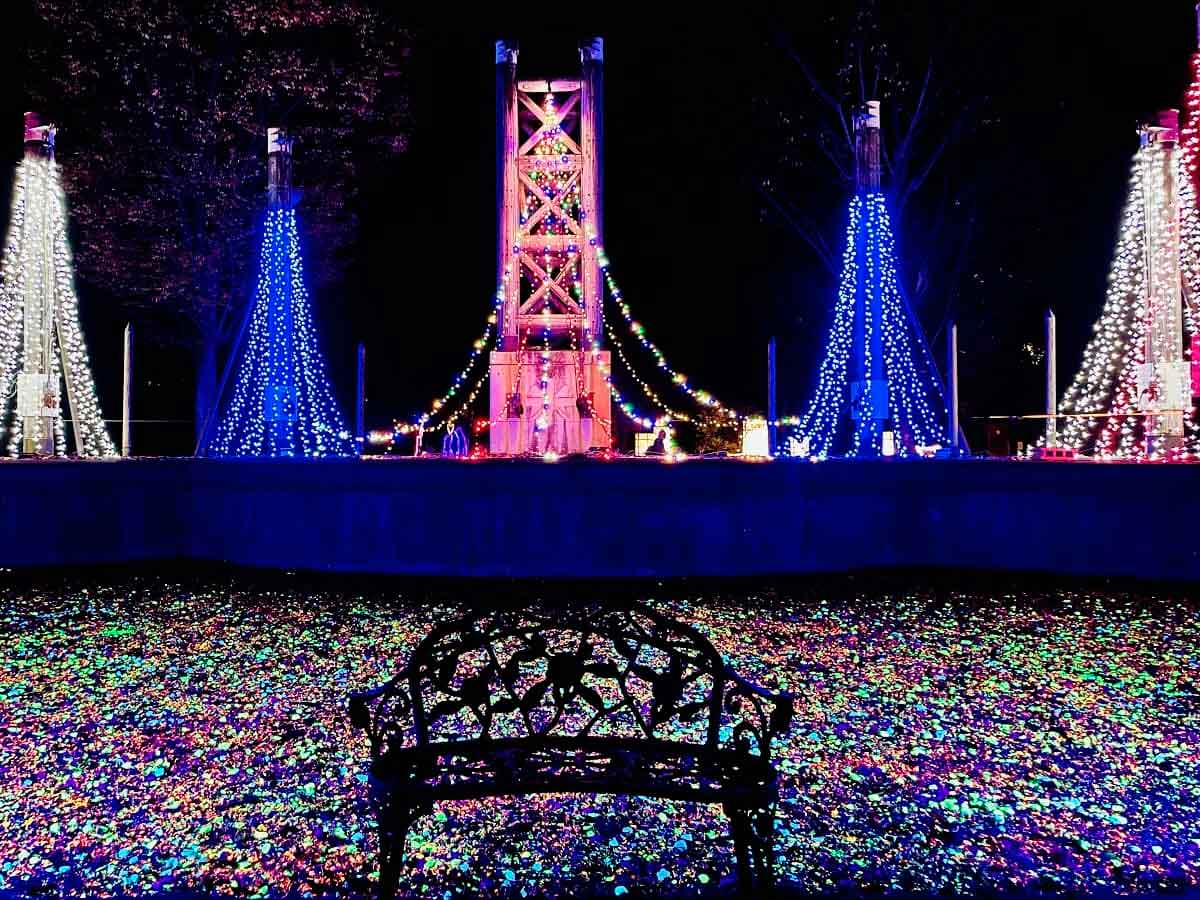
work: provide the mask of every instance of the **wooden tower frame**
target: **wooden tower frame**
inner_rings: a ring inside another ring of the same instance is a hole
[[[581,452],[611,445],[611,399],[608,381],[610,354],[599,349],[602,341],[603,278],[598,255],[601,227],[603,40],[595,37],[580,45],[581,73],[576,79],[517,80],[518,45],[504,41],[496,42],[498,273],[503,289],[498,348],[490,355],[490,447],[492,454],[559,453]]]

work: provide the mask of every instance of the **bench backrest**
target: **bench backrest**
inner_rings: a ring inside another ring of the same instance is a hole
[[[641,605],[583,602],[564,606],[532,605],[482,610],[435,629],[414,651],[407,671],[417,743],[476,739],[545,736],[576,737],[660,738],[716,747],[721,737],[721,708],[726,684],[725,667],[718,653],[699,632]]]
[[[533,604],[492,606],[438,626],[415,648],[406,669],[383,686],[351,697],[351,718],[368,733],[376,760],[396,750],[447,743],[521,738],[661,740],[712,750],[737,750],[769,762],[772,738],[788,730],[793,714],[793,697],[751,685],[727,667],[711,643],[695,629],[634,601],[577,601],[567,605]]]

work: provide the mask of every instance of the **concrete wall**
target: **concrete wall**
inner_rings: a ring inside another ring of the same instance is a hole
[[[873,567],[928,566],[1200,580],[1200,536],[1190,524],[1200,498],[1200,466],[1001,463],[997,462],[745,463],[700,460],[670,466],[656,461],[463,463],[422,460],[300,462],[276,461],[146,460],[137,462],[0,462],[0,566],[26,566],[178,559],[225,561],[252,566],[463,576],[717,576],[834,571]]]

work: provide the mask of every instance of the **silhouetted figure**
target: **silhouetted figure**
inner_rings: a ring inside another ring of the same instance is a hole
[[[647,449],[646,456],[664,456],[666,453],[665,441],[666,443],[666,430],[660,430],[657,435],[655,440]]]

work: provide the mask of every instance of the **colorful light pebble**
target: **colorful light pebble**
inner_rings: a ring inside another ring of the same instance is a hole
[[[863,591],[845,600],[776,596],[655,598],[657,606],[699,626],[736,668],[756,680],[800,694],[796,728],[776,753],[783,778],[778,827],[779,876],[805,892],[857,889],[969,892],[980,888],[1132,893],[1200,885],[1200,630],[1192,601],[1078,593],[934,596]],[[383,681],[434,623],[457,609],[373,593],[349,597],[300,588],[261,590],[232,581],[195,587],[146,578],[101,585],[0,587],[0,890],[101,896],[154,894],[175,890],[248,896],[362,894],[375,879],[376,836],[365,783],[366,742],[346,720],[346,694]],[[708,893],[730,883],[733,863],[726,822],[716,808],[630,798],[546,796],[444,805],[411,832],[406,890],[427,897],[555,894],[581,887],[598,895]]]

